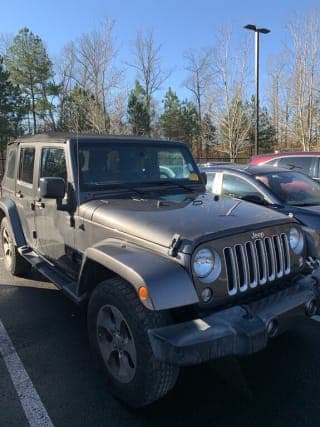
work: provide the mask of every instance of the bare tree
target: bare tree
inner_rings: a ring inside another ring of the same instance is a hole
[[[222,29],[218,35],[215,48],[213,50],[213,72],[215,77],[213,93],[211,97],[212,109],[212,115],[217,119],[221,151],[227,153],[232,161],[236,159],[242,149],[248,146],[249,133],[251,128],[251,123],[247,115],[247,110],[245,107],[248,80],[247,73],[247,57],[248,47],[246,42],[239,46],[232,49],[232,32]]]
[[[189,49],[184,55],[186,61],[186,65],[185,69],[187,70],[188,74],[185,84],[186,88],[191,92],[196,104],[197,108],[199,123],[199,135],[200,137],[197,144],[198,157],[201,157],[206,150],[205,144],[204,131],[202,128],[203,114],[208,112],[203,110],[203,106],[205,95],[208,94],[213,78],[211,67],[212,59],[212,54],[211,49],[202,49],[198,51]]]
[[[292,39],[293,45],[293,49],[291,53],[293,58],[292,73],[293,81],[291,105],[293,110],[293,116],[291,122],[291,131],[295,137],[295,141],[304,150],[310,150],[315,144],[315,127],[316,129],[315,116],[316,98],[318,95],[319,86],[320,82],[319,78],[320,68],[320,24],[319,13],[313,8],[308,14],[301,16],[296,15],[287,26]]]
[[[267,68],[267,71],[270,79],[269,90],[266,92],[270,95],[267,96],[270,107],[270,113],[272,120],[272,125],[275,130],[276,148],[282,150],[288,147],[289,117],[288,112],[289,110],[288,101],[290,97],[290,90],[291,86],[288,82],[288,64],[290,60],[290,57],[287,52],[283,52],[278,55],[270,56]]]
[[[103,22],[100,29],[87,34],[83,34],[76,42],[71,43],[64,49],[62,63],[61,61],[60,72],[63,97],[65,99],[65,94],[69,99],[75,86],[80,89],[85,98],[88,115],[90,130],[97,133],[105,133],[110,131],[110,111],[113,104],[114,98],[118,96],[119,87],[122,82],[123,72],[116,69],[115,62],[118,53],[115,44],[113,37],[114,22],[106,18]],[[62,102],[61,108],[65,108]]]
[[[163,70],[161,66],[161,59],[160,55],[161,45],[156,45],[154,38],[154,34],[152,29],[145,34],[138,32],[135,40],[134,59],[133,63],[128,64],[136,69],[138,74],[137,78],[145,91],[146,97],[146,105],[149,116],[152,117],[152,97],[154,93],[160,89],[163,83],[167,80],[171,73],[172,72]]]

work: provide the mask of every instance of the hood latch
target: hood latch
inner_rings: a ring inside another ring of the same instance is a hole
[[[177,233],[173,235],[169,248],[169,252],[168,252],[170,256],[174,256],[173,257],[177,255],[177,250],[179,245],[181,241],[181,236]]]

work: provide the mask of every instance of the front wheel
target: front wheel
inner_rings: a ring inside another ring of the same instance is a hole
[[[179,372],[179,368],[165,363],[154,358],[148,335],[148,330],[168,324],[170,319],[167,313],[150,311],[143,306],[131,285],[120,278],[113,278],[100,283],[94,291],[89,301],[88,314],[88,326],[89,338],[93,349],[104,369],[111,393],[132,406],[137,407],[144,406],[162,397],[174,386]]]
[[[1,241],[3,253],[5,269],[10,273],[14,275],[21,276],[25,275],[30,269],[30,265],[19,253],[13,239],[11,230],[9,226],[9,223],[6,217],[3,217],[1,224]]]

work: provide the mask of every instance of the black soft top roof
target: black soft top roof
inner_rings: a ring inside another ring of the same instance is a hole
[[[17,143],[66,143],[69,139],[71,143],[79,141],[89,140],[95,142],[103,141],[116,142],[129,142],[140,143],[144,144],[147,143],[158,143],[172,145],[178,145],[187,146],[184,142],[160,139],[141,137],[131,136],[109,135],[85,134],[68,133],[58,132],[49,132],[40,134],[25,136],[16,139],[12,144]]]

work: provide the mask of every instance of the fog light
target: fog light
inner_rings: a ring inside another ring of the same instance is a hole
[[[207,287],[208,288],[204,288],[201,293],[201,297],[203,301],[203,302],[207,303],[212,299],[213,293],[211,289]]]
[[[270,337],[274,337],[276,334],[278,330],[278,323],[276,319],[271,319],[268,323],[266,329],[267,335]]]
[[[307,302],[305,307],[306,313],[308,316],[312,316],[316,314],[317,313],[318,305],[316,300],[315,299],[311,299],[311,300]]]

